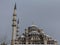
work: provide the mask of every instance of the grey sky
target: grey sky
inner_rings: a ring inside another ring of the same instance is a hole
[[[20,20],[19,19],[20,23],[19,25],[20,29],[20,35],[22,31],[23,33],[24,31],[24,29],[32,24],[33,21],[35,25],[36,24],[39,28],[43,28],[45,32],[51,36],[59,42],[60,42],[60,0],[16,0],[17,10],[17,16]],[[11,39],[11,35],[12,27],[11,28],[12,22],[12,16],[13,14],[14,2],[15,4],[14,0],[0,0],[0,38],[2,41],[3,37],[8,37],[7,40],[10,40]]]

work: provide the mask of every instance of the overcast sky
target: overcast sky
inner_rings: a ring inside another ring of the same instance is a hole
[[[15,0],[17,1],[11,0],[0,0],[0,40],[1,42],[4,38],[4,40],[8,40],[8,42],[11,38],[12,26],[11,27],[12,23],[12,19],[14,7],[15,2],[16,2],[17,8],[17,18],[19,18],[20,25],[19,23],[20,30],[19,28],[20,34],[22,33],[20,32],[24,32],[24,29],[29,26],[33,24],[31,23],[34,22],[34,24],[38,26],[40,28],[44,29],[45,33],[46,33],[51,36],[58,41],[59,45],[60,43],[59,44],[60,40],[60,0]]]

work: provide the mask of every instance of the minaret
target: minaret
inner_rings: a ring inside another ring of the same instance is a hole
[[[17,25],[16,36],[16,41],[17,39],[16,43],[18,43],[19,31],[19,20],[18,18]]]
[[[15,44],[16,36],[17,27],[17,23],[16,12],[16,3],[15,3],[13,15],[13,19],[12,22],[13,20],[12,29],[12,38],[11,45],[14,45]]]
[[[17,25],[17,29],[16,34],[16,38],[18,38],[19,34],[18,35],[19,29],[19,20],[18,18]]]

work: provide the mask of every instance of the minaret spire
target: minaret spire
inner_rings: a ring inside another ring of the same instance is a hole
[[[16,6],[16,2],[14,8],[13,17],[15,15],[16,17],[16,8],[17,10]]]
[[[16,9],[16,2],[15,5],[14,9]]]

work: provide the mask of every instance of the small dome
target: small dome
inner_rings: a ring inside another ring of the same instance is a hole
[[[47,38],[51,39],[51,36],[50,36],[46,34],[44,34]]]
[[[44,34],[44,31],[41,32]]]
[[[21,34],[21,38],[24,38],[26,36],[22,35]]]
[[[53,38],[51,36],[47,35],[48,38]]]
[[[56,39],[53,41],[58,41]]]

